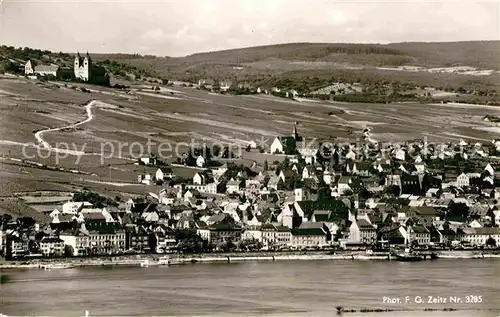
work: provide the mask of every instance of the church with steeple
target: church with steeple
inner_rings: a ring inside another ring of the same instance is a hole
[[[109,85],[109,77],[105,68],[103,67],[94,65],[90,56],[88,52],[82,57],[78,52],[74,59],[74,77],[79,80],[95,84],[105,85]]]
[[[297,131],[297,126],[298,122],[295,122],[293,126],[293,131],[292,135],[296,142],[300,142],[302,141],[302,137],[300,136],[299,135]]]
[[[302,137],[298,135],[297,128],[297,122],[294,122],[293,128],[292,135],[288,136],[280,136],[276,137],[270,147],[270,152],[273,154],[277,153],[280,154],[294,155],[297,152],[298,146],[302,141]]]
[[[80,79],[84,81],[89,81],[91,78],[92,61],[88,53],[86,54],[83,59],[79,53],[75,56],[74,63],[74,72],[75,78]]]

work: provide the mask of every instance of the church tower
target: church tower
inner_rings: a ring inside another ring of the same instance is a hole
[[[299,137],[296,126],[296,124],[298,123],[294,122],[293,131],[292,135],[296,141],[297,140],[298,140]]]
[[[88,51],[85,56],[83,61],[82,78],[87,81],[89,81],[91,76],[91,73],[92,61],[88,53]]]
[[[80,67],[81,57],[79,53],[76,54],[74,61],[74,72],[75,78],[80,78]]]

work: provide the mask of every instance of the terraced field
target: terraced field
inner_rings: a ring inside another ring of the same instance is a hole
[[[323,102],[305,100],[295,101],[261,95],[255,96],[239,96],[219,95],[193,89],[179,87],[156,94],[150,89],[137,87],[128,94],[109,89],[92,87],[93,92],[85,93],[59,84],[59,89],[51,84],[42,84],[22,79],[0,78],[0,155],[4,157],[0,164],[5,169],[5,158],[23,158],[23,144],[34,142],[25,152],[33,155],[32,161],[50,165],[58,164],[67,169],[77,168],[96,175],[73,175],[66,173],[40,170],[32,175],[10,168],[1,175],[8,176],[8,182],[16,182],[16,175],[22,175],[21,180],[50,176],[57,180],[67,182],[69,178],[79,183],[93,186],[91,180],[135,181],[138,173],[144,172],[143,168],[132,164],[132,159],[143,151],[157,152],[159,143],[170,144],[173,151],[177,145],[182,153],[190,142],[207,143],[219,142],[224,144],[245,145],[251,140],[261,141],[269,146],[276,135],[291,134],[294,121],[299,123],[297,131],[307,139],[318,138],[343,141],[359,139],[364,128],[372,127],[372,139],[380,141],[399,141],[427,137],[429,141],[456,141],[463,139],[479,142],[488,142],[495,138],[500,138],[500,127],[482,120],[486,114],[499,115],[500,109],[486,106],[446,105],[435,105],[404,103],[398,104],[354,104]],[[59,147],[63,141],[85,152],[76,165],[77,156],[69,155],[56,161],[54,157],[40,158],[36,153],[42,146],[34,136],[37,131],[61,127],[68,127],[89,117],[85,105],[91,100],[99,100],[115,107],[94,107],[92,119],[71,128],[45,132],[41,138],[52,147]],[[14,189],[19,190],[27,186],[22,180]],[[11,192],[4,182],[0,191]],[[122,144],[122,152],[117,151]]]

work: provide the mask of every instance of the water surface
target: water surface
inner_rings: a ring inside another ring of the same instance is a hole
[[[101,267],[54,270],[4,270],[2,274],[8,274],[8,282],[0,285],[0,313],[11,315],[48,316],[82,316],[87,309],[94,316],[255,316],[264,315],[287,316],[336,316],[336,306],[342,306],[346,309],[368,309],[379,308],[412,310],[404,312],[364,313],[348,313],[343,316],[500,316],[500,261],[494,259],[476,260],[443,260],[410,263],[379,261],[291,261],[206,264],[190,264],[177,266],[144,268],[136,267]],[[427,304],[428,296],[440,296],[447,299],[447,303]],[[467,295],[482,296],[482,303],[465,303]],[[426,308],[452,308],[458,310],[452,312],[434,311],[422,311]],[[383,303],[383,297],[400,298],[400,304]],[[462,298],[463,303],[449,303],[450,295]],[[424,302],[420,304],[414,303],[415,296],[421,296]],[[404,302],[407,295],[410,302]]]

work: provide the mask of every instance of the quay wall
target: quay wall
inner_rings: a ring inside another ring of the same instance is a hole
[[[388,253],[377,253],[369,255],[361,251],[354,252],[340,252],[336,254],[329,254],[317,252],[311,253],[296,252],[294,253],[276,253],[268,252],[264,254],[256,252],[248,253],[215,253],[184,255],[171,255],[174,264],[203,263],[228,263],[250,261],[278,261],[301,260],[389,260]],[[138,255],[132,256],[124,256],[88,258],[41,259],[22,261],[6,261],[0,262],[0,269],[25,268],[40,268],[44,265],[51,264],[66,264],[77,267],[94,266],[137,266],[146,260],[155,261],[162,255]],[[496,251],[439,251],[439,259],[488,259],[495,258],[500,259],[500,252]]]

